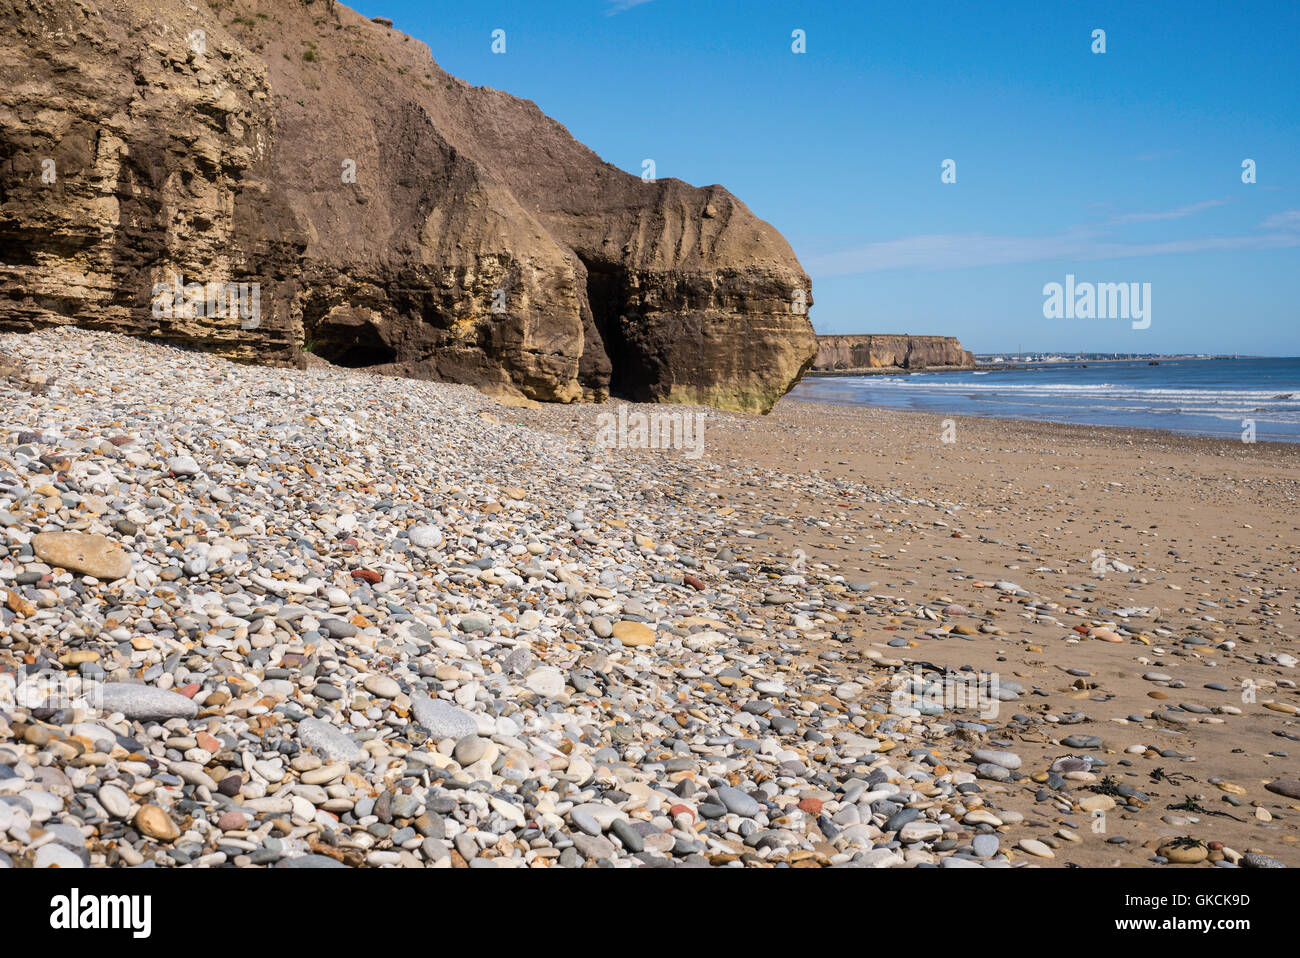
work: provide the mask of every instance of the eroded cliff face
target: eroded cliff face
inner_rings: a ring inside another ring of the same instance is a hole
[[[0,327],[23,329],[68,322],[199,344],[237,359],[291,361],[297,352],[293,315],[297,263],[304,245],[291,210],[271,180],[274,122],[264,66],[211,22],[164,0],[157,20],[118,4],[0,0]],[[154,316],[153,285],[180,275],[185,282],[259,282],[263,322],[254,336],[242,329],[238,318],[206,317],[193,310]],[[199,55],[186,40],[186,30],[206,24],[214,55]]]
[[[975,356],[964,349],[955,337],[893,335],[822,335],[817,337],[818,350],[812,370],[822,372],[893,367],[916,370],[931,367],[956,367],[969,368],[975,365]]]
[[[0,327],[24,329],[58,322],[97,326],[193,345],[244,361],[300,365],[305,349],[333,363],[402,375],[466,382],[493,391],[547,401],[599,400],[609,394],[765,412],[810,365],[817,347],[807,315],[811,285],[785,240],[722,187],[693,188],[675,179],[647,182],[604,163],[529,102],[464,83],[440,71],[424,44],[326,1],[0,0]],[[258,315],[222,308],[220,290],[257,289]],[[173,297],[171,287],[196,283],[199,296]]]

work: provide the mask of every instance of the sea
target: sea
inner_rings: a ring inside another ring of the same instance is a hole
[[[1032,420],[1100,426],[1157,429],[1190,435],[1242,439],[1252,435],[1255,441],[1300,442],[1300,358],[1246,358],[1242,359],[1167,359],[1154,366],[1147,361],[1090,362],[1087,366],[1042,364],[1018,369],[878,375],[858,377],[805,377],[787,397],[794,400],[915,410],[958,417],[969,416]]]

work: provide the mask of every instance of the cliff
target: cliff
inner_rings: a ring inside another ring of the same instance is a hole
[[[813,372],[827,372],[895,367],[914,370],[932,367],[948,367],[971,368],[976,364],[974,355],[964,349],[955,337],[894,335],[818,335],[817,340],[817,355],[812,367]]]
[[[603,162],[530,102],[455,79],[438,68],[428,48],[386,25],[324,0],[213,0],[0,0],[0,328],[24,330],[61,322],[103,328],[190,345],[243,361],[302,366],[305,351],[336,364],[400,375],[464,382],[497,392],[550,401],[600,400],[611,393],[639,400],[707,403],[738,410],[767,411],[810,365],[817,346],[807,316],[811,284],[784,238],[721,186],[695,188],[673,178],[647,182]]]

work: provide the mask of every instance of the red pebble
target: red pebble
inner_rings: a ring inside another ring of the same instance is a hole
[[[217,827],[224,831],[241,830],[245,828],[247,824],[247,816],[242,811],[232,810],[224,813],[220,816],[217,822]]]
[[[819,799],[810,797],[804,799],[799,802],[797,807],[804,812],[815,815],[820,813],[824,803]]]
[[[351,573],[352,578],[368,582],[372,584],[378,583],[383,579],[379,574],[371,570],[363,569],[359,569]]]
[[[670,807],[670,818],[675,819],[678,815],[685,814],[690,816],[692,820],[695,820],[695,814],[692,809],[682,804],[676,804]]]
[[[190,683],[178,689],[178,693],[188,698],[192,698],[197,693],[201,687],[199,683]]]
[[[692,575],[685,575],[683,578],[683,582],[697,591],[703,591],[706,587],[703,581]]]

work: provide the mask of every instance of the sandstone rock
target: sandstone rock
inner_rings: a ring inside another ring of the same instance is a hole
[[[125,577],[131,570],[131,559],[116,543],[102,535],[71,532],[38,533],[32,540],[33,549],[40,559],[52,566],[60,567],[74,573],[93,576],[104,581],[111,581]]]
[[[141,807],[134,818],[135,827],[143,834],[160,841],[169,842],[175,840],[180,834],[180,830],[163,809],[154,804],[148,804]]]
[[[1186,844],[1175,841],[1163,844],[1157,849],[1157,853],[1172,863],[1187,864],[1194,864],[1206,860],[1209,854],[1208,848],[1202,844]]]
[[[611,635],[625,646],[639,646],[652,645],[656,637],[655,631],[643,623],[627,620],[613,624]]]
[[[250,0],[244,7],[267,15],[221,18],[210,6],[177,0],[110,5],[88,17],[78,0],[48,0],[37,15],[21,4],[0,5],[0,151],[8,167],[0,250],[23,250],[21,256],[0,256],[0,329],[74,323],[191,345],[242,361],[304,366],[324,362],[400,375],[465,382],[501,396],[567,402],[610,395],[765,411],[805,372],[815,353],[809,280],[785,240],[721,186],[694,188],[672,177],[646,181],[603,162],[529,101],[454,79],[439,68],[424,45],[340,5]],[[58,180],[42,183],[43,159],[53,159]],[[195,30],[204,31],[205,51],[190,49]]]

